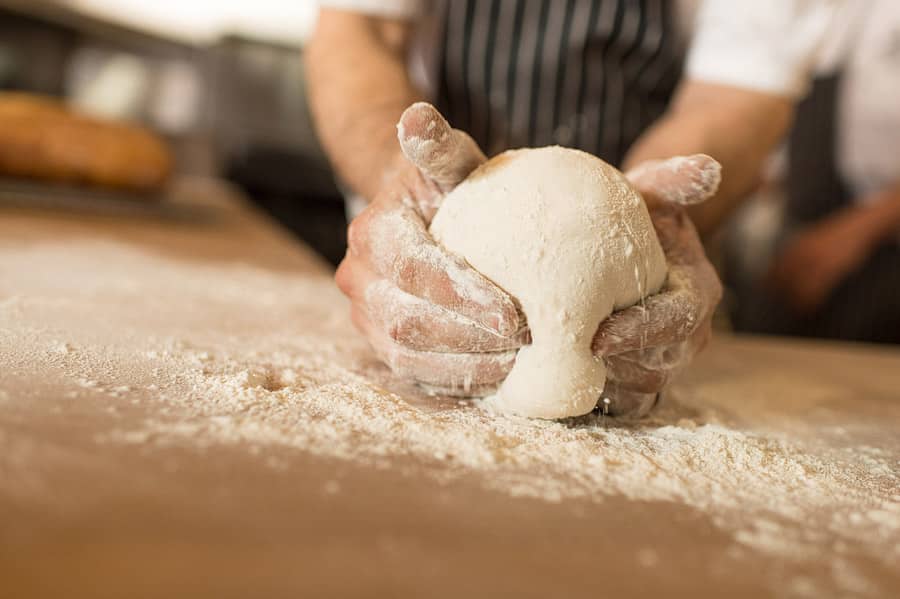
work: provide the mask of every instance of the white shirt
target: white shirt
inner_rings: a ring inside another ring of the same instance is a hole
[[[803,95],[823,44],[831,32],[840,28],[837,9],[847,0],[678,0],[677,5],[686,34],[690,36],[686,67],[686,78],[734,86],[795,98]],[[398,18],[415,18],[427,12],[427,0],[323,0],[320,4],[327,7],[357,11],[380,16]]]
[[[857,18],[852,37],[844,46],[843,69],[839,98],[837,153],[838,169],[856,198],[862,200],[886,186],[900,183],[900,0],[858,0],[852,4]],[[849,15],[844,21],[851,22]]]

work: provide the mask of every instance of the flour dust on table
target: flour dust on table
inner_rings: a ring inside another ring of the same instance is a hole
[[[60,426],[80,426],[69,414],[98,405],[106,416],[105,432],[96,436],[96,452],[59,453],[69,468],[90,468],[96,458],[121,445],[173,455],[171,448],[215,456],[217,447],[240,452],[287,477],[301,476],[289,459],[294,451],[427,478],[449,490],[459,479],[474,480],[496,493],[550,502],[587,501],[601,504],[616,496],[693,508],[733,539],[732,551],[777,556],[777,561],[824,574],[788,580],[761,571],[774,589],[793,584],[802,596],[886,596],[867,567],[895,570],[900,560],[900,447],[874,441],[878,423],[853,425],[842,418],[806,429],[817,401],[831,391],[806,379],[803,388],[785,372],[741,384],[741,373],[748,370],[736,344],[717,354],[717,376],[675,386],[676,398],[645,422],[627,424],[592,416],[559,422],[489,414],[472,403],[429,398],[391,385],[390,376],[346,318],[348,307],[329,275],[270,269],[241,261],[208,263],[191,255],[137,250],[127,243],[84,238],[7,246],[0,257],[0,417],[12,424],[23,407],[40,401],[63,408]],[[0,493],[34,505],[67,499],[48,492],[33,468],[45,446],[19,442],[0,426]],[[779,389],[798,389],[795,397],[785,398]],[[805,401],[803,413],[789,411]],[[821,421],[833,417],[818,408]],[[746,396],[735,402],[735,387]]]

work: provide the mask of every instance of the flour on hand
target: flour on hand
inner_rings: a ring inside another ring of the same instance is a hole
[[[599,324],[614,311],[632,305],[661,288],[666,278],[666,261],[642,198],[618,170],[588,153],[559,147],[507,151],[481,166],[447,196],[431,224],[431,234],[447,249],[465,258],[470,264],[518,300],[531,328],[532,344],[519,350],[513,369],[491,402],[501,412],[541,418],[562,418],[590,413],[599,399],[607,377],[603,359],[592,354],[591,343]]]

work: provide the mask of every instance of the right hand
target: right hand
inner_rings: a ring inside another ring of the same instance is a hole
[[[514,361],[516,350],[528,340],[513,299],[460,258],[441,248],[426,230],[444,197],[486,158],[468,134],[452,128],[434,107],[425,103],[416,103],[404,112],[397,129],[403,155],[398,161],[398,167],[369,206],[351,223],[348,233],[348,251],[335,276],[338,287],[351,299],[351,316],[356,327],[366,336],[379,357],[399,376],[446,393],[476,394],[493,389],[505,378]]]
[[[661,392],[677,372],[685,368],[710,339],[712,316],[722,294],[722,287],[714,268],[707,258],[702,243],[684,207],[704,202],[715,194],[720,180],[720,164],[706,155],[694,155],[647,162],[628,172],[626,176],[643,197],[666,258],[668,268],[667,281],[660,291],[634,306],[616,312],[601,324],[593,343],[595,354],[603,356],[608,367],[608,380],[603,394],[611,414],[637,416],[645,414],[657,401]]]

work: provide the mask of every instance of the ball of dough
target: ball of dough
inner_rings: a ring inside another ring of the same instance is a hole
[[[501,411],[530,417],[561,418],[589,413],[598,402],[607,377],[604,362],[590,352],[592,339],[600,323],[614,311],[632,305],[661,288],[666,278],[666,261],[642,198],[618,170],[588,153],[559,147],[507,151],[482,165],[445,198],[431,225],[431,234],[447,249],[465,258],[470,264],[519,301],[532,333],[532,344],[519,350],[513,369],[491,401]]]

